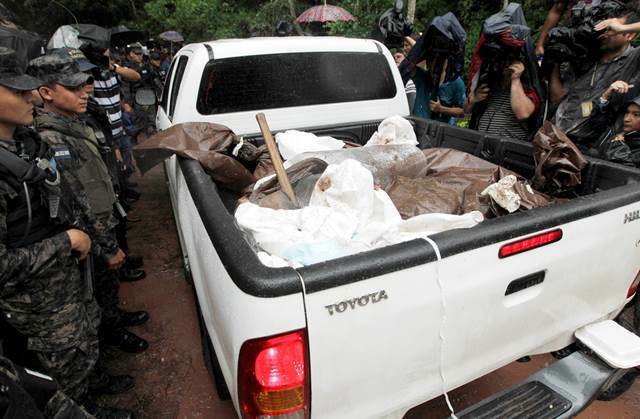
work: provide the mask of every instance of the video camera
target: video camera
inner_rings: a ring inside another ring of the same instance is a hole
[[[583,1],[572,9],[572,18],[568,27],[558,27],[551,30],[545,45],[545,63],[552,65],[558,63],[567,63],[571,64],[577,76],[585,73],[600,57],[600,37],[604,31],[597,31],[593,28],[600,22],[611,17],[621,16],[630,9],[622,3],[615,0],[609,0],[594,6],[585,5]]]
[[[526,59],[521,47],[511,46],[505,45],[493,40],[489,40],[480,47],[480,56],[482,59],[482,65],[479,73],[478,86],[485,84],[491,86],[495,86],[501,84],[504,78],[504,71],[515,61],[525,62]]]
[[[389,9],[381,15],[376,26],[369,37],[383,43],[390,49],[399,49],[403,48],[405,36],[409,36],[413,31],[413,25],[406,21],[402,13],[404,5],[403,0],[396,0],[393,8]]]

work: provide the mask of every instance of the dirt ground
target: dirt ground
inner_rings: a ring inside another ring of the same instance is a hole
[[[200,337],[193,293],[191,288],[184,279],[174,222],[162,167],[157,167],[138,181],[142,197],[131,214],[143,219],[129,230],[132,253],[144,255],[147,278],[136,283],[122,284],[121,293],[124,308],[131,310],[143,309],[149,311],[151,319],[146,325],[130,329],[149,340],[150,348],[142,354],[132,355],[113,350],[106,353],[112,372],[133,375],[137,383],[135,389],[123,395],[104,398],[104,402],[135,410],[140,419],[204,418],[226,419],[236,417],[231,401],[220,401],[202,358]],[[514,363],[454,391],[450,396],[454,408],[459,411],[491,394],[516,383],[551,361],[551,356],[535,356],[530,363]],[[640,379],[630,390],[615,402],[596,402],[580,415],[580,419],[612,418],[619,419],[640,418]],[[409,419],[447,417],[449,413],[442,397],[412,409],[405,417]]]

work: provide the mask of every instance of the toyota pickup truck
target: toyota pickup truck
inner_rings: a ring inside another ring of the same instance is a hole
[[[173,157],[164,162],[184,260],[194,285],[201,315],[205,352],[220,394],[230,396],[239,416],[246,418],[400,418],[411,408],[450,391],[525,356],[559,350],[579,339],[585,348],[548,366],[520,384],[456,414],[460,417],[572,417],[627,371],[640,363],[638,337],[612,321],[634,297],[640,276],[640,171],[590,158],[574,198],[562,203],[488,220],[473,228],[450,231],[309,266],[272,268],[262,264],[233,218],[238,195],[216,185],[197,161]],[[224,40],[186,45],[173,59],[157,116],[158,129],[193,121],[221,123],[246,139],[261,139],[255,113],[264,112],[273,132],[294,129],[364,144],[383,119],[395,114],[409,118],[422,147],[445,147],[465,151],[530,178],[535,171],[531,144],[411,117],[401,79],[389,50],[376,41],[326,37],[293,37]]]

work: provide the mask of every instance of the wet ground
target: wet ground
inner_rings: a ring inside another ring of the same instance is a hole
[[[130,329],[149,340],[150,348],[142,354],[132,355],[113,350],[107,353],[112,372],[133,375],[137,383],[135,389],[124,395],[105,398],[105,402],[122,407],[133,408],[141,419],[201,418],[224,419],[236,417],[232,404],[217,397],[214,386],[202,359],[200,337],[193,293],[191,288],[184,279],[174,222],[162,167],[157,167],[138,181],[143,195],[131,215],[142,218],[141,222],[133,224],[130,232],[132,253],[144,255],[147,278],[136,283],[122,284],[121,294],[124,307],[130,310],[144,309],[150,312],[152,318],[146,325]],[[498,391],[518,382],[553,359],[549,355],[533,357],[529,363],[514,363],[452,392],[450,396],[454,408],[458,411]],[[623,419],[640,418],[640,379],[630,390],[614,402],[596,402],[580,415],[579,419]],[[445,418],[449,413],[442,397],[412,409],[406,418]]]

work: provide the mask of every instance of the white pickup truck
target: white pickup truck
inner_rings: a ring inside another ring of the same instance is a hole
[[[210,359],[219,394],[229,394],[239,415],[246,418],[400,418],[410,409],[525,356],[567,348],[577,337],[594,351],[579,351],[551,365],[520,384],[457,414],[461,417],[572,417],[631,367],[639,364],[638,337],[612,322],[635,295],[640,264],[640,171],[591,158],[583,174],[583,183],[571,201],[489,220],[471,229],[451,231],[302,268],[271,268],[263,266],[233,219],[237,195],[215,185],[198,162],[174,157],[164,162],[182,249],[195,289],[202,319],[206,356]],[[184,122],[197,121],[221,123],[247,139],[261,138],[254,114],[264,112],[273,131],[297,129],[360,143],[366,142],[384,117],[409,114],[402,82],[389,50],[375,41],[324,37],[225,40],[187,45],[174,57],[157,117],[159,130]],[[534,169],[531,144],[410,117],[421,146],[449,147],[471,153],[528,177]]]

